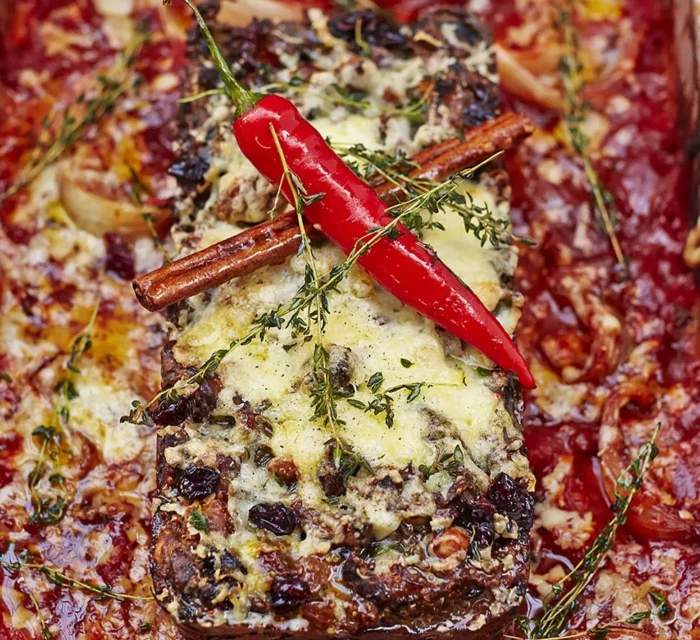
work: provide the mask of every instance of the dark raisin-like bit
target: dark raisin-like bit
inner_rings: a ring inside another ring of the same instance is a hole
[[[354,554],[349,556],[343,565],[342,572],[343,581],[352,588],[354,592],[361,596],[378,604],[383,604],[389,601],[389,594],[383,583],[372,573],[367,565],[361,557]]]
[[[478,494],[473,485],[464,479],[456,481],[449,491],[448,496],[449,505],[455,512],[454,525],[461,527],[472,533],[475,540],[479,546],[491,544],[495,537],[493,525],[493,517],[496,511],[494,505],[488,500]]]
[[[222,577],[233,577],[234,573],[240,571],[245,574],[247,572],[237,557],[232,555],[229,551],[225,550],[222,555],[220,561],[220,567],[219,572]]]
[[[516,481],[506,474],[501,472],[494,480],[487,493],[487,498],[494,506],[497,512],[506,515],[518,524],[519,540],[524,543],[528,540],[530,530],[532,526],[534,499],[525,486],[523,481]]]
[[[180,397],[171,402],[167,401],[161,402],[152,413],[152,417],[156,424],[163,426],[180,424],[188,419],[198,423],[205,422],[216,405],[219,394],[223,386],[221,379],[217,376],[212,376],[205,379],[197,389],[189,395]]]
[[[219,471],[213,468],[204,466],[188,466],[182,473],[177,483],[177,490],[180,495],[191,500],[204,498],[216,491],[219,483],[220,476]]]
[[[264,445],[264,444],[257,447],[255,451],[254,457],[254,461],[257,466],[261,467],[265,467],[274,457],[274,453],[269,445]]]
[[[325,494],[329,497],[339,497],[345,495],[347,490],[345,480],[341,474],[337,472],[320,475],[318,476]]]
[[[107,232],[104,237],[106,253],[106,260],[105,267],[108,272],[123,280],[132,280],[135,276],[134,254],[131,246],[119,235],[113,232]]]
[[[281,503],[262,503],[254,506],[250,509],[248,514],[249,520],[253,525],[259,528],[264,529],[278,536],[289,535],[293,532],[299,523],[299,519],[295,510]]]
[[[275,576],[270,592],[271,604],[273,608],[280,610],[288,610],[296,608],[304,604],[310,600],[311,596],[311,592],[309,587],[299,576]]]
[[[168,170],[168,173],[180,180],[197,184],[203,181],[209,169],[211,161],[210,154],[207,153],[202,155],[196,155],[180,157],[179,159],[172,163]]]
[[[406,44],[406,38],[400,31],[398,26],[383,19],[372,10],[366,9],[343,14],[338,14],[329,20],[328,27],[332,35],[347,42],[352,46],[357,47],[356,25],[359,21],[363,41],[373,46],[380,46],[389,49],[401,47]]]

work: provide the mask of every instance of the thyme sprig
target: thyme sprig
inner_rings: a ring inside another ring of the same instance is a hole
[[[384,378],[382,372],[377,372],[370,377],[366,383],[366,385],[373,395],[372,401],[365,402],[353,397],[347,397],[348,404],[367,413],[372,413],[377,416],[383,414],[385,417],[385,423],[389,428],[393,427],[395,418],[394,405],[395,399],[393,395],[403,390],[407,392],[406,397],[406,402],[411,403],[419,397],[423,389],[433,386],[425,382],[408,383],[397,385],[383,391],[380,390],[384,382]]]
[[[584,85],[582,75],[583,65],[580,59],[580,39],[573,23],[575,11],[574,0],[563,0],[564,4],[560,6],[558,23],[564,42],[564,53],[560,61],[560,65],[565,96],[565,121],[572,146],[581,160],[589,187],[595,211],[597,212],[600,225],[607,235],[618,263],[627,274],[628,270],[628,261],[623,251],[616,233],[617,215],[612,194],[606,189],[593,165],[589,150],[589,139],[582,127],[591,106],[580,99],[579,95]]]
[[[452,475],[456,473],[464,467],[464,453],[460,445],[456,445],[453,451],[445,453],[431,465],[421,464],[418,469],[422,475],[424,480],[428,480],[432,475],[444,471]]]
[[[43,640],[51,640],[54,636],[47,624],[45,619],[43,615],[39,604],[34,594],[30,592],[28,595],[32,604],[36,611],[40,627]]]
[[[143,181],[136,170],[130,166],[129,169],[132,179],[131,188],[131,198],[136,206],[142,207],[144,203],[144,195],[151,195],[151,190]],[[152,214],[148,212],[142,212],[142,217],[146,224],[154,246],[161,254],[163,258],[164,264],[170,264],[172,259],[163,242],[155,228]]]
[[[642,446],[633,460],[617,479],[615,487],[615,502],[610,509],[615,513],[610,522],[606,525],[586,552],[581,560],[567,575],[554,585],[549,595],[543,603],[543,612],[534,619],[521,618],[518,622],[518,628],[528,640],[541,640],[547,638],[558,638],[566,628],[570,618],[580,607],[579,599],[598,571],[614,543],[618,528],[626,522],[628,510],[636,493],[642,485],[644,477],[651,464],[658,454],[656,442],[660,428],[660,422],[656,427],[649,441]]]
[[[66,498],[59,490],[65,490],[63,476],[57,471],[62,453],[70,453],[69,449],[64,448],[70,416],[70,403],[79,395],[76,385],[76,379],[80,372],[78,365],[82,356],[92,347],[92,333],[99,309],[100,303],[99,298],[93,309],[88,323],[73,342],[70,354],[65,366],[66,372],[54,388],[57,393],[53,411],[49,423],[40,425],[32,431],[32,435],[41,440],[38,459],[28,478],[28,485],[34,510],[29,521],[35,523],[52,524],[58,521],[63,515],[66,504]],[[48,457],[51,461],[51,473],[48,477],[49,485],[57,491],[56,495],[41,496],[37,487],[47,471]]]
[[[401,151],[394,155],[378,150],[371,150],[362,144],[346,144],[332,143],[333,148],[359,177],[369,183],[378,175],[397,187],[405,198],[415,198],[432,193],[425,201],[424,210],[403,224],[416,232],[434,228],[445,230],[436,214],[442,213],[448,208],[454,210],[462,219],[465,231],[478,239],[483,247],[487,242],[496,249],[503,243],[509,244],[513,240],[526,244],[533,244],[530,239],[513,235],[510,230],[510,220],[506,218],[498,218],[486,203],[479,203],[455,181],[450,181],[450,188],[439,189],[434,195],[431,191],[437,187],[447,184],[429,180],[410,178],[409,173],[418,166]]]
[[[366,90],[348,88],[338,84],[331,85],[330,89],[315,94],[318,98],[331,104],[345,106],[361,111],[372,109],[383,116],[403,116],[416,125],[422,124],[425,120],[430,96],[435,88],[434,81],[429,83],[419,96],[412,97],[405,106],[399,107],[393,105],[373,103],[368,100],[369,94]],[[266,94],[281,90],[292,93],[305,94],[312,86],[308,81],[298,76],[294,76],[287,82],[272,82],[258,88],[259,92]],[[208,95],[204,92],[193,96],[190,101]],[[212,95],[219,92],[214,89]]]
[[[210,375],[215,372],[226,357],[237,347],[248,345],[254,340],[262,341],[270,330],[290,327],[298,332],[305,332],[303,314],[308,313],[309,308],[315,305],[320,296],[327,295],[334,291],[360,258],[385,238],[396,238],[399,233],[398,226],[409,224],[432,202],[439,202],[443,191],[449,192],[457,189],[461,179],[469,178],[479,169],[503,153],[498,152],[477,165],[455,175],[436,185],[424,193],[387,208],[387,213],[393,217],[386,225],[372,229],[356,241],[352,249],[344,261],[335,265],[327,272],[304,282],[291,300],[257,316],[244,336],[232,340],[227,346],[212,353],[202,365],[188,378],[180,380],[170,387],[162,390],[145,403],[134,401],[129,415],[122,417],[121,421],[150,424],[147,410],[160,401],[174,402],[184,391],[193,391]],[[324,359],[315,365],[319,368],[328,362]]]
[[[311,326],[315,327],[315,342],[313,356],[313,368],[311,389],[312,401],[312,419],[321,421],[331,432],[338,448],[342,445],[339,429],[343,422],[338,415],[336,390],[331,380],[330,355],[324,344],[323,336],[329,312],[328,292],[317,287],[313,292],[311,303],[306,308],[306,320],[300,322],[300,316],[292,317],[292,337],[303,334],[306,341],[312,339]],[[309,195],[298,177],[290,169],[274,128],[271,123],[270,129],[283,169],[283,179],[287,184],[292,195],[293,203],[302,238],[299,251],[304,256],[305,262],[304,286],[309,287],[320,279],[319,272],[314,253],[307,233],[303,216],[305,206],[323,197],[323,193]]]
[[[11,572],[17,572],[24,568],[37,571],[45,576],[49,582],[59,587],[72,588],[98,595],[97,600],[110,599],[118,601],[130,600],[135,601],[141,601],[154,600],[153,596],[139,596],[117,592],[109,585],[97,585],[74,578],[60,570],[29,559],[8,561],[0,556],[0,566],[4,569]]]
[[[79,140],[83,137],[91,125],[98,121],[113,108],[119,98],[137,83],[130,73],[138,53],[149,38],[150,34],[146,28],[140,27],[112,67],[106,73],[97,75],[97,89],[94,97],[87,97],[84,93],[79,95],[75,102],[66,109],[56,134],[52,136],[53,120],[47,115],[42,124],[42,131],[37,144],[24,167],[18,179],[4,194],[0,194],[0,200],[11,197],[31,184],[36,177],[48,166],[57,160]]]
[[[318,288],[315,293],[312,301],[306,308],[306,320],[301,319],[301,310],[292,314],[288,323],[292,328],[292,339],[302,335],[305,342],[315,339],[312,363],[311,398],[312,420],[318,420],[331,431],[332,439],[330,443],[334,465],[343,477],[349,477],[362,468],[373,474],[374,472],[369,462],[352,448],[340,434],[340,428],[346,423],[338,414],[338,400],[351,394],[333,384],[332,379],[330,355],[324,343],[324,334],[329,312],[328,291]],[[304,255],[305,265],[304,287],[313,288],[313,283],[320,280],[319,272],[312,246],[306,230],[303,214],[306,206],[324,197],[323,193],[309,195],[300,179],[290,169],[274,127],[270,124],[270,129],[276,149],[283,167],[283,177],[277,195],[281,192],[282,185],[285,181],[291,193],[302,239],[298,253]],[[311,335],[311,326],[315,327],[315,336]]]

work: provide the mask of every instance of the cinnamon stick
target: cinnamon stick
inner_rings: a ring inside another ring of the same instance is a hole
[[[295,212],[287,212],[270,221],[258,225],[216,244],[166,265],[134,280],[133,285],[138,301],[149,310],[158,311],[170,305],[268,265],[278,264],[297,251],[302,239]],[[409,173],[410,179],[442,180],[484,160],[497,151],[507,149],[529,135],[533,129],[532,123],[523,115],[508,113],[467,131],[462,139],[454,138],[425,149],[415,155],[412,160],[418,167]],[[403,193],[400,188],[379,178],[372,182],[378,195],[384,199],[399,199]],[[306,230],[312,242],[318,240],[323,236],[310,225]]]

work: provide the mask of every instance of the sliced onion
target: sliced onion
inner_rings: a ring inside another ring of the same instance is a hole
[[[691,229],[687,237],[683,252],[683,260],[690,269],[694,269],[700,266],[700,221],[696,226]]]
[[[553,73],[558,71],[561,60],[563,49],[561,45],[555,42],[551,42],[543,46],[536,46],[523,50],[508,50],[508,54],[516,60],[519,65],[534,74],[546,74]]]
[[[253,18],[264,19],[273,19],[283,21],[290,21],[302,19],[303,11],[302,5],[274,0],[224,0],[217,16],[217,22],[232,26],[246,26]]]
[[[496,55],[501,85],[510,93],[522,99],[540,106],[558,111],[563,111],[564,105],[564,99],[562,93],[558,90],[548,86],[542,82],[530,71],[508,50],[496,44]]]
[[[617,480],[631,462],[626,452],[624,438],[618,425],[620,410],[633,399],[643,405],[650,403],[651,393],[642,380],[636,383],[629,383],[610,398],[604,407],[599,442],[599,455],[604,486],[609,499],[613,504],[617,498],[615,494]],[[657,498],[643,486],[636,494],[628,512],[627,524],[633,531],[649,540],[664,541],[700,542],[700,522],[682,519],[676,510],[659,502]]]
[[[92,171],[88,172],[77,171],[70,162],[63,165],[58,172],[59,201],[72,220],[81,228],[96,236],[101,237],[108,232],[113,232],[129,239],[149,235],[148,226],[143,216],[144,213],[150,213],[156,225],[167,216],[167,210],[138,206],[133,202],[116,197],[107,187],[109,183],[109,175]]]

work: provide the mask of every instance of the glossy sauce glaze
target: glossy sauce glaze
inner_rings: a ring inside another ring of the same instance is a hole
[[[674,612],[664,620],[645,621],[640,628],[655,638],[696,637],[700,623],[700,544],[695,523],[700,522],[700,363],[698,343],[699,304],[696,283],[680,254],[691,223],[687,204],[689,180],[678,135],[671,13],[665,2],[591,2],[577,25],[591,58],[584,61],[591,72],[585,96],[600,117],[590,120],[594,162],[619,211],[618,235],[630,263],[630,278],[617,266],[608,239],[594,219],[581,166],[565,140],[560,114],[505,94],[505,104],[534,118],[541,130],[508,158],[515,232],[535,239],[538,246],[521,248],[517,285],[527,299],[517,338],[538,382],[538,390],[526,393],[524,423],[531,464],[538,478],[539,515],[535,523],[531,604],[535,613],[550,583],[579,558],[611,516],[606,482],[620,463],[625,464],[660,421],[659,456],[596,585],[588,589],[581,619],[593,625],[649,607],[649,589],[665,594]],[[0,506],[0,533],[6,548],[30,549],[39,560],[94,581],[99,578],[127,593],[148,593],[144,556],[150,522],[149,476],[154,468],[154,440],[145,433],[142,455],[127,464],[108,464],[87,437],[79,440],[80,502],[72,508],[70,525],[35,528],[8,506]],[[89,2],[18,1],[0,61],[0,81],[10,90],[0,98],[0,187],[10,185],[41,130],[41,122],[58,95],[68,102],[78,94],[78,78],[111,62],[115,49],[103,32],[105,23]],[[46,620],[66,638],[177,637],[151,602],[96,601],[75,590],[55,587],[36,574],[4,571],[0,636],[13,640],[39,637],[36,621],[15,626],[20,608],[35,614],[28,593],[36,595]],[[547,3],[511,1],[474,3],[502,46],[535,69],[549,87],[557,87],[556,31]],[[169,159],[177,88],[151,95],[132,115],[146,124],[140,149],[144,174],[167,195],[165,169]],[[21,290],[9,277],[0,280],[0,293],[25,311],[36,340],[49,344],[55,337],[48,325],[36,329],[38,308],[71,307],[73,293],[57,274],[42,296]],[[24,194],[0,205],[0,247],[8,259],[12,245],[24,245],[49,227],[45,211],[15,219]],[[0,382],[0,406],[7,421],[28,389],[39,398],[45,389],[10,351],[0,351],[0,370],[11,373],[12,383]],[[0,435],[0,490],[17,490],[22,501],[27,480],[16,473],[17,460],[25,453],[26,441],[5,430]],[[148,45],[140,69],[146,79],[158,69],[176,72],[182,62],[183,44],[172,38]],[[92,35],[88,46],[73,48],[73,58],[47,52],[39,31],[46,23]],[[423,0],[384,2],[402,19],[413,19],[427,3]],[[153,7],[144,13],[158,32],[162,15]],[[97,536],[106,544],[108,557],[93,557]],[[157,381],[152,373],[141,380],[143,396]],[[108,495],[91,490],[90,477],[109,489]],[[131,296],[127,281],[115,284],[122,296]],[[95,277],[108,278],[101,263]]]

